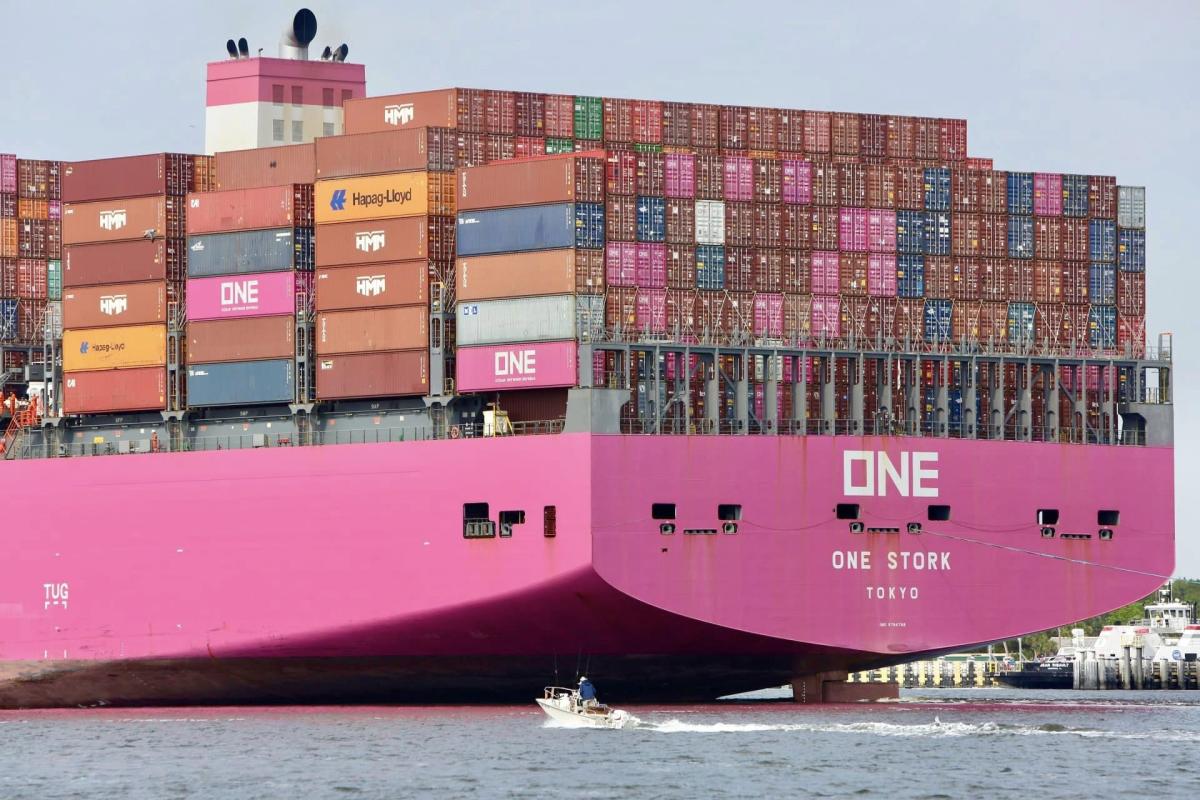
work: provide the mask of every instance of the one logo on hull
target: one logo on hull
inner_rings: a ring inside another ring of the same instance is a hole
[[[394,126],[401,126],[406,125],[413,121],[415,114],[414,104],[410,103],[398,104],[388,105],[384,107],[384,120],[386,124]]]
[[[119,315],[125,312],[128,307],[127,295],[123,294],[107,295],[101,296],[99,302],[100,310],[103,314],[111,316]]]
[[[356,293],[366,297],[372,297],[382,295],[386,290],[386,275],[369,275],[356,277]]]
[[[113,209],[115,210],[100,211],[99,218],[100,227],[105,230],[110,231],[118,230],[126,226],[127,222],[127,213],[125,209]]]
[[[343,211],[345,207],[346,193],[346,189],[338,189],[333,191],[330,203],[331,210],[336,211]]]
[[[386,243],[385,231],[377,230],[378,231],[357,232],[355,235],[355,246],[357,250],[368,253],[372,252],[376,252],[384,248]]]
[[[846,450],[843,454],[843,495],[848,496],[888,496],[889,485],[896,494],[903,497],[939,497],[939,490],[936,483],[940,471],[935,468],[939,457],[938,452],[900,452],[896,461],[887,452]]]

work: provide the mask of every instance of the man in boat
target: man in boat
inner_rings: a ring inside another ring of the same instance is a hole
[[[593,707],[597,705],[597,699],[595,687],[584,675],[579,681],[578,691],[581,703],[584,707]]]

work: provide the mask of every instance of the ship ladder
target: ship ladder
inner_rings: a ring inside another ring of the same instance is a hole
[[[20,409],[14,409],[0,445],[0,452],[7,461],[16,457],[15,443],[25,428],[36,426],[40,418],[38,406],[38,399],[35,395],[30,401],[27,407]]]

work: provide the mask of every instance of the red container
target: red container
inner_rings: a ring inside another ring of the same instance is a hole
[[[187,201],[187,233],[191,235],[207,233],[245,231],[275,228],[311,227],[313,223],[313,187],[309,184],[295,184],[286,186],[189,194]]]
[[[867,206],[867,188],[866,169],[863,165],[851,163],[838,164],[838,182],[839,204],[843,206],[863,207]]]
[[[755,217],[754,208],[751,203],[725,202],[725,245],[747,247],[753,245],[754,241]]]
[[[294,358],[296,354],[295,339],[295,317],[288,315],[199,321],[189,321],[187,328],[187,356],[189,363],[211,363],[288,358]]]
[[[782,196],[782,162],[777,159],[755,158],[753,162],[753,199],[758,203],[779,203]]]
[[[747,110],[747,133],[749,149],[757,151],[776,151],[779,147],[779,127],[780,111],[770,108],[752,107]]]
[[[658,144],[662,142],[663,130],[663,103],[659,101],[635,100],[632,105],[633,123],[633,140],[638,143]]]
[[[511,136],[515,134],[516,114],[516,108],[515,93],[510,91],[488,90],[485,94],[485,112],[486,132],[495,135]]]
[[[812,239],[813,214],[809,209],[785,204],[781,208],[781,243],[784,248],[802,249],[806,250],[810,248]]]
[[[914,117],[896,116],[889,116],[887,131],[887,157],[893,160],[901,162],[910,161],[916,158],[915,147],[916,141],[916,121]]]
[[[446,128],[415,128],[383,131],[347,136],[322,137],[315,140],[315,177],[320,178],[346,177],[419,170],[450,171],[456,167],[456,131]]]
[[[608,331],[622,330],[627,332],[636,329],[636,299],[637,289],[630,287],[610,287],[605,296],[605,326]]]
[[[691,109],[691,147],[700,150],[717,150],[720,145],[721,124],[720,120],[721,110],[720,106],[711,106],[707,103],[693,103]]]
[[[859,152],[863,158],[878,159],[887,158],[887,135],[888,119],[885,115],[873,114],[864,114],[860,116],[859,129],[860,135]]]
[[[665,186],[665,157],[663,153],[642,152],[636,154],[637,191],[638,195],[660,197],[664,196]]]
[[[951,193],[952,210],[956,213],[965,213],[978,212],[980,208],[980,186],[982,179],[981,173],[964,169],[955,169],[951,175]]]
[[[749,110],[743,106],[720,106],[718,111],[720,145],[721,149],[734,151],[747,150],[748,144]]]
[[[63,393],[62,397],[64,413],[70,415],[166,409],[166,371],[161,367],[99,370],[66,373],[63,377]]]
[[[545,155],[545,139],[540,137],[532,137],[518,136],[515,140],[515,157],[519,159],[524,158],[540,157]]]
[[[1008,329],[1008,302],[982,302],[980,308],[979,331],[979,339],[985,342],[1002,343],[1007,341]]]
[[[985,257],[990,258],[1005,258],[1008,254],[1008,221],[1007,216],[995,215],[984,215],[981,220],[979,253]]]
[[[62,199],[69,204],[104,200],[161,195],[181,196],[196,189],[195,156],[179,154],[154,154],[66,163],[62,170]]]
[[[667,244],[690,244],[695,242],[695,202],[691,200],[679,199],[667,199],[665,204],[666,222],[666,231],[665,236]]]
[[[36,259],[22,258],[17,261],[17,276],[16,297],[20,299],[35,300],[45,300],[47,296],[47,261],[43,259]]]
[[[295,145],[224,152],[216,154],[216,190],[242,189],[293,184],[312,183],[316,177],[315,146],[311,143]]]
[[[954,258],[952,267],[953,271],[951,293],[954,300],[973,301],[979,300],[981,296],[980,275],[982,268],[981,261],[974,259]]]
[[[952,287],[953,283],[953,264],[950,257],[940,256],[925,256],[924,283],[925,297],[937,299],[951,299],[953,295]]]
[[[1115,177],[1105,176],[1091,176],[1089,180],[1089,216],[1093,219],[1116,219],[1117,196],[1116,181]]]
[[[527,160],[502,162],[460,171],[457,182],[457,209],[462,211],[530,205],[577,202],[598,202],[603,198],[604,190],[603,180],[604,166],[600,159],[573,155],[564,155]],[[631,157],[629,166],[632,171],[634,163]]]
[[[696,275],[695,252],[694,247],[687,245],[667,245],[667,286],[671,289],[689,290],[696,288]]]
[[[841,252],[839,256],[840,276],[840,294],[848,296],[866,296],[868,292],[869,260],[867,253],[859,253]]]
[[[838,206],[840,202],[840,194],[838,188],[838,166],[830,163],[818,162],[813,164],[812,174],[813,190],[812,202],[819,206]]]
[[[753,207],[754,223],[753,245],[758,248],[774,249],[782,246],[782,209],[779,205],[755,203]]]
[[[634,141],[633,129],[633,100],[610,98],[603,98],[603,130],[605,142],[613,142],[630,143]]]
[[[896,205],[897,209],[920,210],[924,209],[925,191],[925,181],[923,168],[919,167],[902,166],[897,168],[897,196]]]
[[[609,152],[606,161],[606,190],[609,195],[619,195],[629,197],[638,194],[637,187],[637,158],[634,152]]]
[[[891,209],[895,208],[897,191],[897,170],[894,165],[884,164],[872,164],[866,166],[866,190],[867,206],[874,208],[884,208]]]
[[[752,289],[757,292],[779,292],[783,290],[785,284],[783,272],[784,268],[784,262],[780,250],[756,250],[753,254],[752,277]]]
[[[915,158],[919,160],[938,161],[940,157],[941,139],[941,127],[940,120],[934,118],[918,117],[915,122]]]
[[[176,282],[184,280],[186,274],[185,245],[183,240],[143,240],[87,245],[75,245],[64,249],[63,268],[63,288],[103,284],[166,280]]]
[[[1146,280],[1145,273],[1131,273],[1121,271],[1117,272],[1117,303],[1118,311],[1124,315],[1140,316],[1144,317],[1146,312]]]
[[[860,146],[861,128],[859,115],[854,113],[834,112],[831,116],[832,150],[834,154],[856,156],[860,154]]]
[[[1145,354],[1145,343],[1146,337],[1144,316],[1119,313],[1117,321],[1117,347],[1119,352],[1123,353],[1127,352],[1134,356],[1140,357]]]
[[[538,93],[518,92],[515,95],[515,134],[520,137],[546,137],[545,127],[546,95]]]
[[[978,183],[980,210],[986,214],[1002,215],[1007,213],[1007,173],[995,171],[980,172]]]
[[[749,247],[735,246],[726,246],[725,251],[725,287],[727,291],[748,292],[753,290],[753,274],[755,263],[754,253]]]
[[[1038,303],[1063,303],[1062,282],[1063,272],[1061,262],[1045,260],[1035,260],[1033,264],[1033,300]]]
[[[575,99],[573,95],[551,94],[544,96],[544,119],[545,123],[544,136],[551,138],[574,138],[574,105]]]
[[[805,111],[803,116],[804,134],[804,152],[811,154],[829,154],[831,150],[831,112],[813,111]]]
[[[924,338],[924,301],[919,299],[897,299],[894,323],[894,335],[901,342],[921,342]]]
[[[690,147],[692,143],[692,106],[687,103],[662,103],[663,133],[662,143],[668,147]]]
[[[318,315],[315,333],[317,355],[323,355],[420,349],[428,346],[428,306],[408,306],[324,312]]]
[[[316,374],[317,398],[321,400],[416,395],[426,394],[430,390],[428,354],[424,349],[394,352],[350,354],[320,357],[317,361]]]
[[[315,259],[317,267],[329,267],[402,261],[431,257],[433,255],[430,240],[431,217],[403,217],[363,222],[351,222],[321,225],[317,228],[315,240]]]
[[[804,112],[800,110],[786,109],[779,111],[778,150],[784,153],[803,153],[805,149],[804,135],[805,131]]]
[[[967,121],[956,119],[941,119],[940,124],[939,158],[942,163],[952,163],[964,161],[967,157]]]
[[[1035,253],[1038,259],[1057,260],[1062,258],[1063,223],[1061,219],[1049,217],[1036,217],[1035,222]]]
[[[606,223],[605,236],[610,241],[617,241],[632,242],[636,241],[637,224],[636,215],[637,199],[632,197],[625,197],[609,196],[606,203]]]
[[[1033,266],[1034,262],[1022,259],[1008,260],[1008,274],[1007,299],[1011,302],[1032,302],[1034,298],[1034,271]]]
[[[839,234],[840,216],[838,208],[814,208],[811,213],[811,245],[813,249],[830,250],[837,250],[839,246]]]
[[[695,179],[696,199],[709,200],[719,200],[723,198],[724,188],[724,159],[720,156],[698,154],[695,158]]]
[[[951,231],[952,237],[952,252],[957,256],[977,256],[982,255],[981,247],[982,241],[982,220],[979,214],[963,213],[954,214]]]
[[[811,266],[812,252],[807,250],[786,249],[782,253],[782,277],[783,281],[782,290],[787,293],[804,294],[810,294],[812,270]]]
[[[494,161],[515,159],[516,154],[515,137],[507,134],[488,134],[485,138],[485,163],[489,163]],[[478,166],[475,164],[469,164],[463,166]]]
[[[1062,263],[1062,291],[1063,301],[1072,305],[1086,305],[1089,301],[1089,290],[1090,284],[1089,263],[1085,261],[1067,261]]]
[[[1061,253],[1063,259],[1070,260],[1086,261],[1090,258],[1089,239],[1089,224],[1087,219],[1063,218],[1061,222],[1062,238]]]
[[[832,251],[812,251],[811,256],[811,273],[810,284],[813,294],[830,295],[835,295],[839,292],[841,280],[840,254]]]

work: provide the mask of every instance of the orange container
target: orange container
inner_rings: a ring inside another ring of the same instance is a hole
[[[576,250],[563,249],[461,258],[456,261],[456,292],[458,300],[466,301],[575,293],[576,289]]]
[[[289,358],[295,357],[295,318],[289,314],[284,316],[256,317],[189,322],[187,328],[187,363],[211,363]]]
[[[184,222],[185,199],[181,197],[152,196],[63,205],[62,240],[64,245],[157,238],[180,238],[185,235]]]
[[[166,326],[160,325],[149,325],[73,330],[65,330],[63,336],[63,372],[157,366],[165,366],[166,346]]]
[[[402,172],[356,178],[338,178],[320,181],[315,184],[315,216],[318,224],[418,216],[428,214],[428,174],[424,172]]]
[[[317,270],[315,277],[317,311],[324,311],[424,304],[428,303],[428,264],[424,259],[387,264]]]
[[[423,349],[428,348],[428,307],[422,305],[322,313],[318,315],[316,327],[316,350],[319,355]]]
[[[126,325],[140,325],[166,322],[169,297],[167,283],[160,281],[152,282],[116,284],[65,289],[62,295],[63,324],[66,329],[77,329]]]

